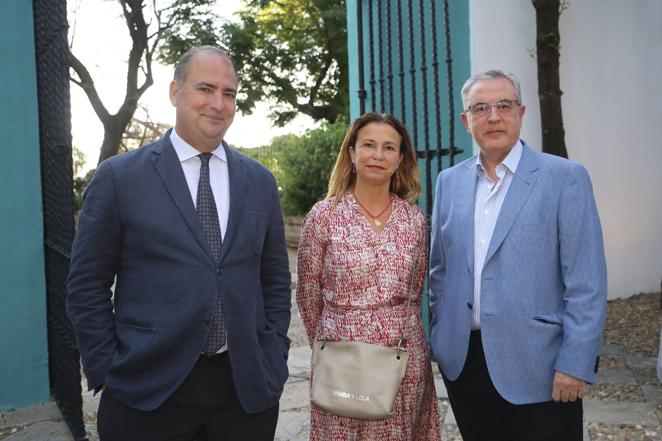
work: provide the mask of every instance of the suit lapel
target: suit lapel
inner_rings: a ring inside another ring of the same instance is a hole
[[[170,131],[168,131],[158,144],[154,145],[152,158],[153,164],[163,183],[168,193],[180,212],[190,230],[198,243],[203,249],[213,265],[214,260],[212,254],[201,226],[197,218],[193,201],[178,157],[169,139]]]
[[[237,226],[240,218],[244,201],[244,196],[246,185],[246,167],[239,155],[229,148],[225,142],[223,144],[228,162],[228,167],[230,191],[230,198],[228,223],[221,252],[221,262],[227,253],[236,235]]]
[[[539,167],[534,151],[532,150],[523,142],[523,147],[522,156],[500,211],[485,259],[485,266],[501,244],[510,230],[517,216],[523,207],[530,194],[531,191],[537,180]]]
[[[459,219],[471,220],[464,225],[463,234],[463,240],[468,268],[472,274],[474,270],[474,212],[476,188],[476,175],[475,156],[473,160],[467,161],[461,177],[462,181],[459,186],[460,189],[468,189],[467,193],[460,195],[458,205]]]

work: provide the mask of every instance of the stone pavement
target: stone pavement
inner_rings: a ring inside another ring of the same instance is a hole
[[[662,386],[655,378],[655,358],[643,357],[627,353],[621,346],[605,345],[603,352],[603,367],[600,372],[599,383],[591,388],[591,392],[584,403],[585,421],[585,433],[584,437],[585,441],[610,440],[662,440]],[[309,427],[309,417],[308,386],[310,349],[306,346],[300,346],[291,350],[289,358],[290,377],[285,387],[276,437],[277,441],[303,441],[308,439]],[[433,366],[442,423],[442,439],[446,441],[461,440],[448,400],[445,388],[437,367]]]
[[[632,355],[619,346],[606,345],[603,352],[603,361],[598,384],[592,387],[589,395],[585,401],[585,441],[607,440],[656,441],[662,440],[662,386],[655,378],[655,358]],[[288,362],[290,373],[280,405],[280,415],[276,435],[276,441],[303,441],[308,439],[309,427],[309,412],[308,387],[310,351],[307,345],[298,345],[291,350]],[[42,405],[0,414],[0,439],[4,441],[69,441],[73,440],[65,425],[59,412],[53,402]],[[442,437],[445,441],[461,440],[451,411],[449,407],[446,392],[437,369],[433,367],[439,400],[443,430]],[[84,412],[91,441],[97,440],[94,424],[98,399],[85,392],[84,397]],[[298,328],[298,317],[295,310],[292,331]]]
[[[656,359],[632,354],[622,347],[615,345],[604,345],[598,384],[592,386],[584,404],[584,441],[662,441],[662,386],[656,378]],[[301,441],[309,439],[309,393],[310,347],[293,297],[292,321],[288,334],[293,343],[288,362],[290,373],[280,404],[280,414],[276,434],[276,441]],[[0,441],[73,441],[72,437],[53,402],[29,408],[0,413]],[[442,440],[447,441],[461,441],[454,417],[448,403],[447,395],[437,367],[433,366],[442,424]],[[98,441],[95,422],[98,398],[86,391],[83,395],[85,421],[90,441]],[[289,262],[295,285],[296,281],[296,257],[291,253]]]

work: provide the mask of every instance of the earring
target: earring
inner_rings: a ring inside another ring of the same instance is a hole
[[[352,169],[351,173],[354,174],[355,174],[355,165],[352,161]]]

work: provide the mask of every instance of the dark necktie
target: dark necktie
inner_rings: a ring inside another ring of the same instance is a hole
[[[203,153],[198,155],[201,161],[200,176],[199,180],[196,204],[196,214],[201,224],[215,261],[217,266],[220,262],[222,239],[217,209],[210,183],[209,161],[211,160],[212,153]],[[216,353],[225,343],[226,338],[225,327],[225,321],[220,293],[217,297],[216,307],[211,322],[203,351],[204,354],[210,356]]]

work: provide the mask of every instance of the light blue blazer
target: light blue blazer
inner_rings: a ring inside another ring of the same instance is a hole
[[[584,167],[565,159],[533,151],[525,142],[521,159],[500,212],[488,250],[482,274],[481,301],[481,336],[490,377],[500,395],[509,402],[520,405],[551,400],[554,371],[560,371],[592,383],[596,381],[606,305],[607,280],[601,227],[589,177]],[[474,276],[474,212],[476,169],[474,157],[442,172],[436,183],[436,197],[432,220],[430,266],[431,350],[443,373],[451,381],[461,374],[467,355],[472,319]]]

